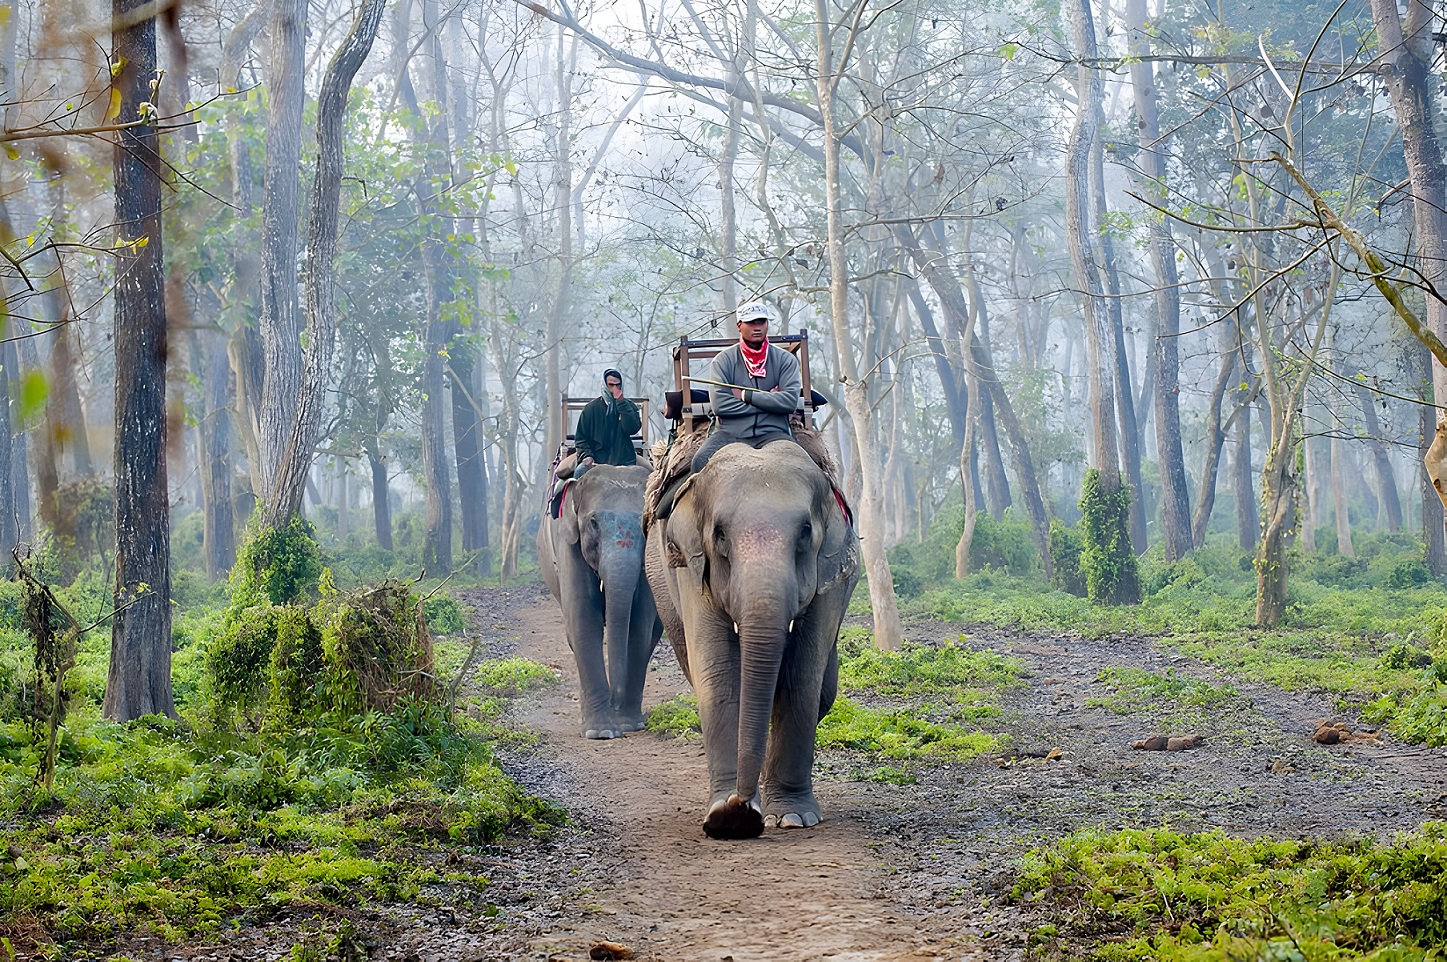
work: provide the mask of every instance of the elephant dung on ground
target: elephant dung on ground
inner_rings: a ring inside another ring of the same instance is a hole
[[[539,563],[545,581],[562,608],[568,643],[575,657],[581,685],[582,731],[587,738],[608,739],[644,728],[646,717],[641,706],[647,666],[662,631],[651,591],[643,575],[643,538],[641,524],[644,485],[649,472],[646,466],[595,465],[568,486],[557,518],[546,510],[537,537]]]
[[[710,783],[704,831],[714,838],[756,838],[767,824],[788,828],[814,826],[821,818],[812,783],[816,728],[833,703],[838,681],[837,635],[859,575],[858,538],[827,477],[799,445],[781,440],[757,450],[740,443],[722,448],[677,494],[671,512],[648,529],[647,573],[664,627],[698,698]]]

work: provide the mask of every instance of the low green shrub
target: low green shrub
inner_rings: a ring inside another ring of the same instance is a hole
[[[1052,563],[1051,586],[1057,589],[1079,597],[1087,597],[1086,580],[1081,568],[1082,541],[1077,528],[1058,519],[1052,519],[1049,528],[1049,549]]]
[[[698,713],[697,697],[690,693],[685,693],[676,696],[658,705],[650,711],[646,724],[647,730],[661,734],[680,735],[701,735],[701,723]]]
[[[438,636],[463,632],[466,628],[466,616],[462,605],[446,594],[434,594],[424,600],[423,607],[429,631]]]
[[[264,600],[273,605],[296,603],[315,595],[324,565],[312,525],[298,514],[282,529],[263,528],[259,510],[248,524],[247,532],[238,551],[237,561],[232,573],[232,596],[234,605],[250,606]]]
[[[999,747],[996,735],[977,730],[971,731],[951,722],[934,722],[920,717],[912,709],[877,709],[861,705],[842,694],[819,725],[816,743],[822,749],[847,749],[867,752],[880,757],[901,760],[925,759],[936,762],[966,761]]]
[[[1447,824],[1431,823],[1386,845],[1367,838],[1329,841],[1230,838],[1219,832],[1185,836],[1168,830],[1080,831],[1028,854],[1011,893],[1011,899],[1038,907],[1053,923],[1036,930],[1031,940],[1045,957],[1070,956],[1104,960],[1240,958],[1271,959],[1424,958],[1447,942]]]

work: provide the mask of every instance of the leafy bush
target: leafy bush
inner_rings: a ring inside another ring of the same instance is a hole
[[[445,594],[435,594],[424,601],[423,608],[429,631],[439,635],[459,633],[466,629],[466,617],[463,608],[456,600]]]
[[[259,511],[249,524],[232,574],[233,602],[249,606],[264,599],[275,605],[292,604],[316,593],[323,566],[321,553],[311,524],[299,516],[294,516],[285,528],[262,529]]]
[[[701,722],[699,717],[696,697],[691,692],[675,696],[652,709],[646,723],[648,731],[665,734],[682,735],[701,735]]]
[[[330,605],[317,606],[319,615],[324,607],[331,607],[322,632],[322,647],[328,670],[329,696],[332,708],[352,712],[374,709],[387,711],[403,696],[426,698],[432,693],[433,659],[431,640],[417,600],[405,584],[390,581],[349,594]]]
[[[964,506],[957,505],[940,512],[935,518],[923,542],[906,542],[891,548],[891,571],[894,577],[896,592],[902,597],[912,597],[929,587],[953,580],[955,569],[955,552],[964,527]],[[1039,561],[1028,523],[1007,510],[1004,517],[998,522],[986,512],[979,512],[971,543],[970,564],[972,571],[1004,571],[1017,576],[1025,576],[1038,569]]]
[[[1068,525],[1058,519],[1052,519],[1049,528],[1049,549],[1052,563],[1051,586],[1057,589],[1079,597],[1086,597],[1087,591],[1085,576],[1081,569],[1082,540],[1076,526]]]
[[[1407,644],[1397,644],[1388,649],[1381,658],[1381,663],[1384,668],[1396,670],[1402,670],[1429,667],[1434,663],[1431,655]]]
[[[999,745],[996,736],[982,731],[971,731],[952,723],[938,723],[922,718],[913,709],[878,709],[863,706],[844,696],[839,696],[818,727],[817,743],[820,748],[838,748],[858,750],[891,759],[928,759],[939,762],[965,761],[995,749]]]

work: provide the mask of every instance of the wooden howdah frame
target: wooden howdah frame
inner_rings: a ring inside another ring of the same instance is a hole
[[[722,351],[738,343],[738,338],[691,340],[683,336],[673,353],[675,391],[667,398],[665,414],[670,419],[679,421],[684,432],[693,431],[695,420],[705,419],[711,415],[712,403],[694,398],[694,391],[711,392],[715,385],[700,382],[698,388],[693,387],[693,376],[705,377],[713,358]],[[802,384],[799,410],[810,424],[820,399],[815,397],[811,385],[808,351],[808,331],[800,329],[799,333],[770,336],[768,342],[792,352],[799,360]]]
[[[599,396],[583,397],[574,397],[564,394],[561,399],[560,414],[562,419],[561,432],[563,452],[569,452],[576,449],[575,437],[577,421],[584,407]],[[628,397],[638,406],[641,418],[641,429],[632,435],[635,452],[640,455],[646,454],[650,443],[650,414],[652,406],[650,399],[643,397]]]

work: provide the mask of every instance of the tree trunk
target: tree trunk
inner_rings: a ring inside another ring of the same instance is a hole
[[[1090,201],[1091,153],[1101,126],[1102,83],[1097,70],[1090,65],[1098,55],[1089,0],[1068,0],[1064,8],[1077,66],[1075,84],[1078,106],[1066,148],[1066,239],[1081,294],[1088,358],[1094,467],[1099,475],[1099,498],[1110,505],[1122,492],[1115,409],[1115,343],[1106,306],[1102,302],[1101,276],[1094,245],[1099,226],[1092,222]],[[1112,557],[1101,567],[1113,580],[1091,596],[1111,599],[1112,603],[1133,603],[1139,600],[1139,589],[1132,558]],[[1129,546],[1129,530],[1104,533],[1102,545]],[[1111,514],[1112,522],[1129,525],[1129,518]]]
[[[996,428],[993,392],[986,390],[971,394],[971,398],[978,398],[978,408],[971,408],[975,413],[972,422],[984,454],[987,501],[992,518],[999,521],[1012,502]],[[968,342],[978,342],[985,356],[991,355],[988,333],[990,329],[988,305],[982,291],[972,257],[968,253],[964,258],[965,279],[970,293],[971,313],[977,332]],[[967,369],[972,367],[967,360]]]
[[[874,420],[867,382],[860,377],[853,351],[853,339],[848,320],[849,271],[845,254],[840,172],[840,145],[834,117],[834,97],[837,78],[831,41],[830,8],[826,0],[815,0],[817,65],[815,82],[824,151],[828,262],[830,270],[830,313],[841,378],[861,469],[861,490],[857,514],[863,559],[873,614],[875,644],[883,650],[896,650],[903,641],[903,630],[884,542],[884,508]]]
[[[449,365],[452,377],[451,406],[460,509],[462,517],[462,548],[469,554],[474,572],[480,576],[484,575],[487,562],[487,497],[485,467],[482,455],[483,448],[482,417],[473,392],[474,370],[477,353],[472,344],[455,338],[449,353]]]
[[[1443,503],[1439,497],[1431,476],[1425,470],[1417,472],[1421,504],[1421,521],[1424,546],[1424,561],[1434,577],[1440,580],[1447,578],[1447,525]],[[1432,380],[1432,355],[1425,345],[1419,344],[1415,350],[1416,370],[1419,385],[1418,396],[1423,403],[1419,406],[1419,462],[1424,463],[1435,438],[1437,410],[1433,405],[1434,391]]]
[[[1239,547],[1244,551],[1253,551],[1257,546],[1260,529],[1260,515],[1257,508],[1252,466],[1251,427],[1249,408],[1243,407],[1237,426],[1237,438],[1232,464]]]
[[[1373,462],[1378,492],[1387,517],[1388,530],[1394,532],[1399,531],[1403,524],[1403,513],[1387,443],[1382,436],[1382,430],[1375,406],[1372,392],[1363,384],[1353,378],[1354,389],[1363,413],[1364,427]]]
[[[245,453],[252,493],[258,497],[265,497],[260,450],[260,412],[265,376],[264,348],[254,312],[259,311],[258,280],[261,275],[262,261],[252,244],[238,243],[232,249],[233,280],[230,287],[235,313],[230,326],[231,338],[226,348],[234,377],[232,423],[239,446]],[[238,221],[249,219],[254,207],[253,169],[246,131],[238,111],[226,111],[225,122],[230,167],[232,200]],[[256,6],[232,29],[223,45],[219,75],[222,90],[237,90],[240,86],[240,71],[255,38],[270,17],[272,0],[258,0]]]
[[[13,428],[11,458],[11,488],[14,501],[15,518],[18,538],[22,541],[34,540],[34,522],[31,493],[32,473],[29,464],[29,433],[20,425],[12,423]],[[33,348],[31,338],[7,344],[4,363],[11,371],[21,371],[24,365],[20,364],[21,346]]]
[[[318,152],[308,227],[306,253],[307,346],[305,363],[291,408],[292,420],[281,425],[283,446],[275,460],[265,521],[269,527],[280,528],[301,512],[302,495],[320,432],[321,414],[331,370],[336,334],[335,267],[342,175],[345,167],[344,130],[347,102],[353,78],[367,58],[382,17],[384,0],[363,0],[350,31],[329,63],[318,96],[316,129]],[[270,362],[275,352],[268,346],[268,390],[272,384]]]
[[[390,495],[386,465],[375,445],[369,445],[367,451],[370,470],[375,534],[379,547],[387,551],[393,551],[392,529],[390,505]]]
[[[1114,351],[1115,397],[1120,453],[1130,491],[1129,516],[1131,545],[1137,555],[1144,553],[1148,545],[1147,521],[1144,506],[1146,494],[1142,483],[1140,429],[1136,412],[1124,328],[1121,287],[1110,232],[1097,229],[1105,221],[1108,211],[1106,203],[1103,170],[1103,144],[1100,126],[1096,126],[1090,150],[1091,192],[1101,258],[1100,274],[1107,297],[1102,306],[1107,313]]]
[[[1168,218],[1151,218],[1150,249],[1156,283],[1151,350],[1154,385],[1152,396],[1157,459],[1160,467],[1163,547],[1166,562],[1181,559],[1195,544],[1180,425],[1179,404],[1179,366],[1180,302],[1174,240]],[[1140,164],[1152,195],[1163,198],[1165,170],[1159,126],[1154,68],[1145,58],[1150,54],[1145,0],[1126,0],[1125,12],[1128,23],[1130,54],[1140,59],[1133,61],[1130,71],[1141,149]],[[1219,396],[1213,396],[1213,412],[1219,423]]]
[[[1228,351],[1222,355],[1219,373],[1208,400],[1204,459],[1198,493],[1198,500],[1192,522],[1192,545],[1197,548],[1203,547],[1214,503],[1220,459],[1224,446],[1227,431],[1223,428],[1222,405],[1235,370],[1236,352]]]
[[[1345,476],[1350,469],[1347,462],[1344,440],[1341,436],[1342,426],[1339,418],[1336,422],[1330,444],[1330,481],[1335,519],[1337,542],[1337,553],[1348,558],[1356,558],[1352,539],[1348,503],[1345,488]]]
[[[1440,294],[1447,286],[1447,171],[1433,118],[1441,114],[1435,95],[1441,81],[1435,62],[1438,5],[1425,0],[1406,0],[1406,18],[1404,23],[1397,0],[1371,0],[1380,56],[1376,69],[1387,88],[1394,109],[1407,168],[1413,211],[1412,238],[1418,282],[1428,291],[1425,314],[1428,330],[1447,340],[1447,302]],[[1437,399],[1447,398],[1447,368],[1434,364],[1432,378]]]
[[[213,581],[221,577],[234,565],[236,548],[232,485],[230,402],[230,371],[224,335],[213,332],[197,334],[204,346],[203,413],[201,421],[199,463],[203,504],[203,549],[207,574]]]
[[[1302,463],[1304,474],[1301,493],[1304,500],[1304,519],[1300,535],[1303,552],[1312,553],[1317,551],[1316,531],[1322,523],[1324,489],[1323,482],[1328,473],[1322,466],[1323,440],[1314,436],[1322,422],[1313,411],[1314,407],[1326,407],[1319,404],[1313,405],[1313,400],[1309,394],[1303,398],[1302,421],[1304,430]]]
[[[12,570],[14,562],[12,551],[19,539],[13,483],[14,479],[12,422],[10,399],[12,395],[10,365],[4,355],[0,353],[0,554],[0,574],[8,577]],[[9,312],[0,314],[0,344],[9,337]]]
[[[302,386],[301,314],[297,296],[297,225],[304,95],[306,0],[274,0],[271,24],[271,60],[268,81],[268,117],[263,186],[259,330],[263,348],[263,374],[258,416],[261,495],[270,524],[284,524],[301,506],[303,480],[310,454],[300,463],[294,454],[285,481],[280,478]]]
[[[114,467],[116,486],[115,613],[103,713],[106,718],[124,722],[152,713],[175,716],[171,679],[171,631],[166,389],[167,342],[161,214],[162,169],[157,131],[148,124],[120,130],[113,153],[117,236],[114,325],[116,429]],[[112,62],[121,65],[112,80],[120,105],[119,123],[140,119],[139,104],[150,100],[150,85],[156,70],[155,15],[137,20],[135,13],[148,5],[142,0],[113,0]]]

